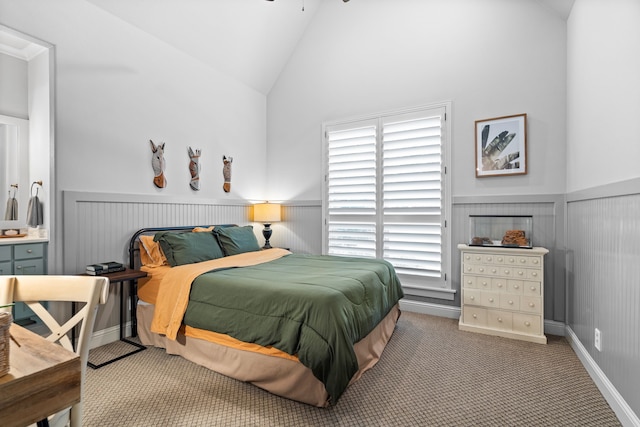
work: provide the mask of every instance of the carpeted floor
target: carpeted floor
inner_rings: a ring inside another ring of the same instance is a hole
[[[564,338],[549,336],[547,346],[459,331],[455,320],[407,312],[403,312],[395,332],[379,363],[346,391],[336,405],[325,409],[312,407],[275,396],[252,385],[233,380],[158,349],[151,348],[97,370],[87,369],[83,426],[449,426],[618,426],[619,422]],[[95,363],[122,350],[121,343],[114,343],[91,351],[90,360]]]

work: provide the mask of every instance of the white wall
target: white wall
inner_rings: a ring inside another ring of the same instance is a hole
[[[567,94],[568,115],[567,128],[567,190],[570,192],[640,177],[638,162],[640,158],[640,77],[640,3],[636,0],[617,0],[613,2],[601,0],[581,0],[575,2],[567,25],[568,61]]]
[[[264,198],[266,136],[266,98],[254,90],[181,52],[84,0],[62,0],[54,2],[43,0],[0,0],[0,23],[55,45],[56,83],[56,154],[57,198],[65,190],[87,190],[103,192],[181,196],[196,199],[223,199]],[[154,187],[149,139],[165,143],[167,187],[161,190]],[[196,193],[189,188],[187,146],[202,149],[201,166],[201,191]],[[223,192],[222,155],[233,156],[232,193]]]
[[[565,22],[537,1],[475,0],[366,0],[345,4],[338,1],[324,1],[292,57],[268,97],[268,130],[269,198],[286,200],[321,199],[321,123],[327,121],[448,100],[453,101],[452,143],[453,195],[534,194],[563,193],[565,188]],[[528,113],[528,139],[529,173],[523,176],[476,179],[474,160],[474,120],[522,113]]]
[[[53,172],[51,168],[52,149],[51,102],[51,78],[52,66],[48,49],[30,60],[28,68],[29,90],[28,96],[29,102],[29,185],[34,182],[41,181],[43,185],[38,188],[34,187],[34,194],[38,194],[41,201],[50,201],[43,211],[43,221],[42,228],[52,231],[51,222],[52,200],[50,196],[55,185]],[[31,188],[24,191],[31,196]],[[49,259],[54,258],[56,254],[52,254]]]

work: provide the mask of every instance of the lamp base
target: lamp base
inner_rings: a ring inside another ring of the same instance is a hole
[[[272,230],[270,227],[271,223],[264,223],[264,228],[262,232],[265,239],[265,245],[261,248],[264,249],[271,249],[272,247],[270,244],[269,240],[272,234]]]

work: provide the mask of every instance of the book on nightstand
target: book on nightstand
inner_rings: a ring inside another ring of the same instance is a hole
[[[87,265],[86,268],[86,274],[91,275],[99,275],[121,271],[125,270],[124,264],[113,261],[109,261],[111,262],[106,262],[102,263]]]

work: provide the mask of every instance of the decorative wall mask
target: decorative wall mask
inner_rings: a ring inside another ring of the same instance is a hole
[[[166,180],[164,174],[165,163],[164,160],[164,151],[165,143],[155,145],[150,139],[151,149],[153,153],[152,160],[152,166],[154,173],[154,177],[153,181],[156,187],[162,188],[166,187]]]
[[[227,157],[223,155],[223,172],[224,180],[223,189],[226,193],[230,192],[231,186],[231,164],[233,160],[233,158],[231,157]]]
[[[189,169],[191,176],[190,186],[192,190],[199,191],[199,170],[200,172],[199,160],[201,153],[201,149],[192,150],[192,148],[188,146],[188,152],[190,159],[189,165]]]

